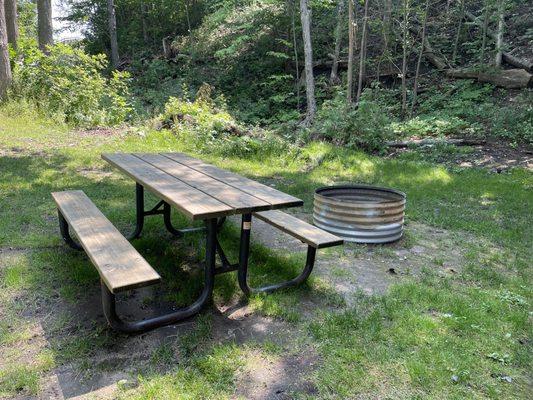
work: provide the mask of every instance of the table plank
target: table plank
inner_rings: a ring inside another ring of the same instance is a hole
[[[182,153],[161,153],[165,156],[186,166],[191,168],[251,195],[252,195],[270,204],[274,208],[299,206],[303,205],[303,201],[297,198],[265,185],[231,172],[224,170]]]
[[[246,193],[232,186],[226,184],[207,175],[159,154],[147,153],[134,153],[135,156],[171,175],[183,182],[211,196],[233,208],[236,213],[242,213],[254,211],[267,210],[272,208],[270,204],[256,197]]]
[[[55,202],[71,228],[76,234],[82,246],[97,269],[101,277],[111,292],[116,293],[122,291],[158,283],[161,279],[159,275],[134,248],[82,191],[65,191],[52,193]]]
[[[165,201],[175,207],[191,219],[196,220],[220,217],[234,214],[235,210],[229,206],[164,172],[158,168],[130,154],[117,153],[115,154],[102,154],[102,158],[126,174]]]

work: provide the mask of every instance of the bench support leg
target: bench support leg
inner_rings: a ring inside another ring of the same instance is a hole
[[[167,314],[136,322],[127,322],[122,320],[118,315],[116,309],[116,299],[114,294],[110,292],[106,285],[102,281],[101,285],[102,293],[102,303],[105,316],[108,322],[112,328],[118,331],[126,333],[139,333],[166,325],[172,324],[197,314],[208,301],[211,297],[214,285],[215,269],[216,243],[217,219],[206,220],[207,241],[206,239],[206,255],[204,281],[204,287],[198,299],[191,305],[173,312]]]
[[[248,264],[250,248],[251,221],[252,215],[250,214],[243,214],[241,225],[241,232],[238,269],[238,280],[241,290],[247,295],[255,293],[268,293],[280,289],[298,285],[304,282],[310,275],[314,266],[316,253],[316,248],[308,246],[306,262],[305,266],[301,274],[292,280],[280,283],[257,288],[253,288],[249,286],[247,280],[248,268]]]
[[[65,243],[70,247],[76,250],[83,250],[82,246],[75,242],[70,235],[68,222],[66,220],[62,214],[58,209],[58,215],[60,231],[62,237]]]

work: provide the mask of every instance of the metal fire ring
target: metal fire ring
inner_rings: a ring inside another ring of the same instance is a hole
[[[404,214],[406,201],[406,195],[402,192],[393,189],[364,185],[352,185],[348,186],[339,186],[323,187],[315,190],[313,219],[316,226],[340,237],[347,241],[359,243],[388,243],[399,239],[403,233]]]

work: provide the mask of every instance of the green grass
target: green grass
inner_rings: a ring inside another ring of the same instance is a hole
[[[504,174],[493,174],[481,169],[448,169],[442,165],[418,159],[389,160],[320,143],[313,143],[295,153],[266,155],[263,160],[199,155],[210,162],[268,183],[305,200],[307,212],[311,210],[313,189],[323,185],[345,182],[361,182],[391,186],[408,193],[407,219],[456,232],[462,238],[466,261],[460,273],[446,278],[431,272],[445,261],[433,257],[419,278],[393,286],[390,292],[382,296],[359,295],[349,308],[335,290],[316,277],[301,288],[249,299],[254,312],[285,321],[299,338],[317,350],[320,361],[311,376],[319,398],[527,398],[532,350],[531,304],[532,298],[531,272],[533,179],[531,172],[518,168]],[[65,248],[59,239],[56,212],[49,193],[57,190],[82,189],[123,232],[134,227],[134,184],[100,160],[99,153],[118,151],[189,151],[175,136],[164,132],[124,133],[117,136],[83,136],[27,116],[15,117],[0,110],[0,250],[20,249],[0,255],[0,356],[8,361],[0,364],[0,396],[38,395],[41,380],[55,364],[77,363],[80,369],[92,370],[91,355],[127,341],[96,321],[81,321],[68,310],[58,313],[43,326],[48,340],[43,349],[34,352],[26,309],[39,310],[40,305],[55,304],[60,300],[73,307],[98,289],[98,275],[84,255]],[[137,387],[119,389],[122,398],[227,398],[233,395],[237,375],[251,350],[246,346],[212,342],[210,316],[202,313],[190,332],[155,348],[146,364],[137,369]],[[161,297],[145,299],[184,305],[201,290],[196,266],[203,255],[201,235],[193,235],[182,241],[173,241],[160,230],[160,220],[147,220],[144,237],[133,243],[165,278]],[[251,281],[255,285],[292,277],[302,267],[305,257],[253,246]],[[217,281],[213,301],[224,304],[239,295],[234,275],[223,275]],[[238,231],[230,226],[224,228],[222,242],[232,260],[236,259]],[[319,304],[313,313],[301,314],[301,300],[305,298]],[[376,249],[376,256],[387,257],[391,252],[387,248]],[[184,218],[174,214],[176,226],[188,224]],[[416,243],[418,237],[409,234],[406,248]],[[268,354],[274,344],[266,342],[263,351]],[[312,163],[317,157],[323,160],[319,166]],[[20,354],[8,350],[20,346]],[[340,279],[343,271],[333,272]]]

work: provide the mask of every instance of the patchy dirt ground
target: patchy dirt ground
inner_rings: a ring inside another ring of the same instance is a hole
[[[178,339],[194,329],[196,322],[194,318],[179,324],[162,328],[145,334],[129,337],[115,334],[103,329],[105,323],[100,304],[100,292],[95,284],[94,290],[84,296],[84,302],[68,303],[57,296],[49,302],[28,310],[30,346],[20,350],[30,358],[37,350],[62,342],[62,346],[77,347],[78,343],[69,343],[69,335],[75,340],[73,329],[102,336],[103,344],[85,355],[82,362],[71,361],[62,363],[43,379],[42,399],[111,399],[118,385],[136,386],[136,373],[154,368],[153,354],[156,349],[167,346],[172,349]],[[464,256],[468,235],[454,233],[417,223],[409,223],[406,228],[406,236],[398,242],[383,246],[370,246],[350,244],[334,250],[319,252],[315,275],[335,288],[345,299],[348,305],[353,302],[356,293],[379,294],[385,292],[391,284],[416,275],[426,267],[442,275],[459,273],[465,262]],[[214,304],[208,312],[211,322],[212,340],[219,343],[235,342],[239,344],[273,342],[282,348],[281,356],[271,357],[252,350],[237,374],[235,398],[258,399],[289,399],[295,391],[312,396],[315,389],[307,378],[321,363],[314,349],[300,340],[305,333],[299,325],[257,315],[245,302],[237,301],[226,304]],[[277,250],[305,252],[306,246],[260,221],[254,220],[253,239]],[[142,302],[144,298],[153,296],[153,287],[136,291],[118,304],[123,315],[144,317],[161,310],[160,304],[156,310]],[[181,361],[179,351],[172,350],[171,363],[158,362],[158,369],[172,368],[172,363]],[[0,253],[0,260],[20,256],[25,251],[5,249]],[[309,312],[309,304],[301,303],[302,313]],[[309,215],[297,214],[299,218],[309,219]]]
[[[458,166],[462,168],[482,167],[488,169],[492,172],[499,173],[514,167],[522,167],[533,171],[533,148],[521,145],[513,148],[509,143],[494,141],[489,141],[482,145],[463,147],[457,147],[456,152],[449,154],[441,153],[434,154],[435,150],[433,145],[421,146],[414,149],[410,148],[392,149],[389,153],[389,157],[397,157],[410,152],[416,151],[438,162],[453,166]]]

